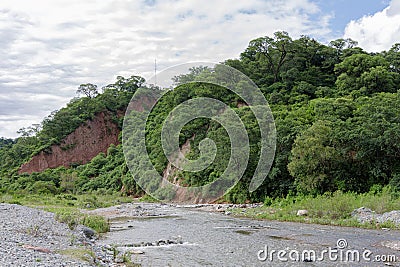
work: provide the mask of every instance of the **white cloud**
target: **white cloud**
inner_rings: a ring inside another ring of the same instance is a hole
[[[390,49],[393,44],[400,42],[400,0],[392,0],[389,7],[372,15],[362,17],[362,18],[356,21],[351,21],[346,27],[344,35],[345,38],[351,38],[359,42],[359,45],[366,50],[372,52],[379,52]]]
[[[176,64],[191,61],[208,61],[217,62],[236,57],[244,50],[251,39],[270,34],[279,30],[285,30],[295,37],[305,34],[323,38],[329,34],[329,16],[325,16],[311,0],[249,0],[243,1],[221,0],[217,1],[207,0],[198,1],[180,0],[116,0],[112,1],[52,0],[2,0],[2,6],[0,10],[0,48],[3,54],[0,66],[0,136],[15,136],[15,132],[21,127],[40,122],[51,110],[58,109],[73,97],[79,84],[89,82],[96,84],[100,87],[113,82],[117,75],[141,75],[147,78],[152,74],[155,57],[160,69]],[[50,99],[48,95],[53,95],[56,99]]]

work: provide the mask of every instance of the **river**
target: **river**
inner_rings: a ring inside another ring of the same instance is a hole
[[[117,246],[119,250],[133,251],[132,261],[147,266],[400,266],[400,232],[393,230],[370,230],[347,227],[340,227],[237,218],[220,213],[203,211],[189,206],[177,206],[157,204],[137,203],[93,211],[109,217],[111,221],[111,231],[98,242],[102,244]]]

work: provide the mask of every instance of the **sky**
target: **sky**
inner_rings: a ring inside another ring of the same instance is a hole
[[[140,75],[147,79],[154,73],[154,60],[157,59],[157,70],[182,63],[198,61],[220,62],[230,58],[237,58],[252,39],[263,36],[270,36],[277,31],[287,31],[293,39],[305,34],[324,43],[340,38],[351,38],[358,41],[360,46],[371,53],[389,49],[393,44],[400,42],[400,0],[105,0],[101,1],[91,0],[1,0],[0,8],[0,136],[14,138],[18,136],[17,130],[40,122],[53,111],[61,108],[72,99],[81,83],[94,83],[100,88],[115,81],[118,74],[123,76]]]

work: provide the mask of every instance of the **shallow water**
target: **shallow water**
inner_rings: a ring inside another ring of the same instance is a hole
[[[400,232],[396,231],[374,230],[369,230],[294,223],[275,222],[236,218],[213,212],[155,204],[141,204],[141,206],[163,215],[140,218],[121,218],[112,221],[112,230],[100,242],[104,244],[117,245],[121,250],[141,251],[145,254],[132,255],[132,260],[145,266],[384,266],[384,263],[367,261],[369,259],[374,260],[377,255],[390,256],[394,255],[400,260],[400,252],[383,246],[382,241],[400,241]],[[179,244],[160,245],[154,246],[155,242],[160,240],[175,240]],[[347,246],[342,249],[337,249],[337,239],[345,239]],[[310,262],[304,262],[311,259],[313,250],[317,256]],[[373,253],[363,258],[363,253],[369,250]],[[400,262],[392,262],[390,266],[400,266]],[[279,249],[287,252],[281,252],[281,260],[277,256]],[[361,256],[359,260],[352,254]],[[322,254],[323,249],[328,251]],[[267,255],[267,259],[262,261]]]

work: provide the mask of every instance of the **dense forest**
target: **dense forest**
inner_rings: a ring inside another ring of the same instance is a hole
[[[377,53],[369,53],[357,46],[357,42],[350,39],[338,39],[326,45],[306,36],[294,40],[285,32],[277,32],[271,37],[262,37],[252,40],[238,59],[229,59],[222,63],[243,72],[259,87],[270,105],[275,120],[277,135],[277,144],[275,158],[270,172],[261,187],[251,193],[247,189],[258,160],[260,136],[254,116],[248,106],[238,105],[242,99],[223,88],[205,83],[186,83],[212,74],[209,69],[200,66],[187,75],[175,77],[176,88],[165,94],[152,111],[146,130],[146,146],[154,166],[161,175],[169,162],[162,151],[160,140],[162,122],[173,108],[188,99],[203,96],[216,98],[233,108],[244,123],[249,136],[250,146],[250,161],[242,180],[224,196],[225,200],[233,202],[262,201],[266,198],[284,197],[289,194],[308,194],[317,195],[339,190],[346,192],[367,192],[372,188],[387,186],[396,191],[400,189],[400,44],[394,44],[390,50]],[[130,174],[126,165],[122,145],[111,145],[106,154],[102,152],[86,164],[47,170],[41,173],[18,174],[19,167],[33,156],[54,144],[58,143],[80,125],[105,109],[114,114],[125,109],[136,90],[146,82],[136,75],[128,78],[118,77],[116,83],[103,87],[100,93],[97,86],[89,83],[81,85],[78,89],[80,96],[73,99],[63,108],[52,113],[39,125],[35,125],[19,130],[20,137],[14,140],[0,138],[0,191],[4,193],[45,193],[49,194],[94,192],[120,192],[130,195],[142,195],[142,191]],[[213,120],[205,119],[196,119],[185,125],[179,137],[180,146],[190,141],[191,150],[186,157],[196,159],[199,155],[198,146],[201,140],[207,137],[215,141],[218,149],[216,158],[212,165],[201,172],[177,172],[181,185],[202,185],[216,179],[226,167],[229,153],[229,139],[224,128]],[[123,118],[114,117],[121,129]]]

